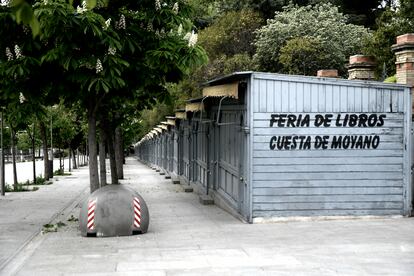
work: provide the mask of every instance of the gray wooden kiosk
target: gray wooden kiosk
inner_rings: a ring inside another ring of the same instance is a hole
[[[387,215],[410,215],[412,211],[411,156],[411,94],[408,86],[370,81],[360,81],[331,78],[307,77],[255,72],[239,72],[208,82],[203,90],[203,97],[192,102],[203,106],[198,110],[192,110],[191,119],[175,119],[181,121],[176,125],[179,135],[178,150],[173,152],[179,164],[178,172],[201,194],[208,194],[216,204],[248,222],[279,219],[289,217]]]

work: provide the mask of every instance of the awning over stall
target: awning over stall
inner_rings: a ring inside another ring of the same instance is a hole
[[[234,82],[229,84],[216,85],[203,88],[203,96],[206,97],[228,97],[238,99],[238,87],[239,83],[238,82]]]

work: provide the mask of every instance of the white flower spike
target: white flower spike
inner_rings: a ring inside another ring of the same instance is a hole
[[[116,53],[116,48],[109,47],[108,52],[109,55],[115,55]]]
[[[183,27],[182,24],[180,24],[177,31],[178,35],[181,35],[183,31]]]
[[[77,7],[77,12],[78,14],[82,14],[83,12],[87,11],[87,6],[86,1],[83,1],[82,3],[82,7],[78,6]]]
[[[11,51],[9,47],[6,47],[6,50],[5,50],[7,58],[8,58],[8,61],[10,61],[14,59],[13,53]]]
[[[20,104],[24,103],[26,100],[26,99],[22,92],[20,92],[19,96],[19,100]]]
[[[0,6],[6,6],[6,7],[10,6],[11,0],[1,0],[1,2]]]
[[[173,13],[177,15],[179,10],[179,7],[178,2],[175,2],[172,9]]]
[[[22,52],[18,45],[15,45],[14,49],[16,57],[16,59],[22,58],[23,57]]]
[[[122,14],[120,17],[119,23],[119,27],[120,29],[124,29],[125,31],[126,27],[126,23],[125,16]]]
[[[188,46],[190,47],[194,47],[196,45],[198,38],[198,34],[195,34],[193,30],[188,41]]]
[[[161,8],[161,4],[160,0],[155,0],[155,8],[158,12]]]
[[[102,72],[103,71],[103,67],[101,62],[99,58],[97,59],[96,68],[96,73],[98,74]]]
[[[111,18],[109,18],[109,19],[105,21],[105,25],[104,28],[105,30],[108,29],[111,23]]]

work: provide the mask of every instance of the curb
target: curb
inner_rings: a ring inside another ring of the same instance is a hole
[[[46,223],[42,223],[42,226],[36,229],[23,243],[16,251],[0,265],[0,274],[9,275],[14,275],[18,272],[25,261],[31,254],[26,256],[22,258],[15,258],[20,254],[21,254],[24,249],[29,246],[29,245],[34,239],[40,235],[44,224],[52,223],[57,217],[63,213],[71,212],[88,194],[89,187],[85,187],[82,191],[72,198],[69,202],[56,212],[52,216]],[[40,243],[40,242],[32,249],[32,253],[37,247]]]

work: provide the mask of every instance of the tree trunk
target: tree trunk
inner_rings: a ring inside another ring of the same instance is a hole
[[[93,106],[88,112],[88,137],[89,159],[89,171],[90,185],[90,189],[91,193],[100,188],[99,187],[98,164],[97,160],[97,156],[96,133],[96,118],[95,105],[91,104]]]
[[[40,132],[42,143],[43,151],[44,169],[44,178],[45,180],[49,180],[50,177],[49,172],[49,164],[48,151],[47,142],[46,127],[44,123],[42,122],[40,122]]]
[[[73,169],[77,169],[78,167],[77,157],[75,149],[72,149],[73,163]]]
[[[72,153],[71,148],[69,145],[68,153],[69,157],[68,155],[68,161],[69,165],[68,170],[70,172],[72,171],[71,166],[71,161],[72,157],[71,155]]]
[[[17,173],[16,160],[16,156],[15,139],[15,132],[12,128],[11,130],[12,136],[11,138],[12,154],[13,173],[13,177],[14,189],[16,192],[18,189]]]
[[[116,165],[118,177],[119,179],[123,179],[124,178],[123,167],[124,162],[123,145],[122,131],[119,125],[115,129],[115,141],[114,149],[115,151]]]
[[[33,124],[33,136],[31,141],[32,143],[32,150],[33,172],[33,184],[36,184],[36,167],[35,150],[35,128]]]
[[[0,113],[0,121],[1,119],[0,126],[0,151],[0,180],[1,196],[5,196],[5,174],[4,155],[4,143],[3,139],[4,123],[3,110],[1,110]]]
[[[108,120],[104,119],[102,120],[103,124],[103,127],[105,131],[105,135],[107,142],[108,149],[110,161],[111,179],[111,184],[119,184],[119,179],[117,173],[117,168],[116,163],[114,146],[113,137],[113,129]]]
[[[100,133],[99,148],[99,152],[100,172],[100,181],[101,187],[105,186],[107,185],[106,176],[106,153],[105,148],[106,140],[104,127],[103,126],[101,121],[100,126]]]
[[[60,147],[58,148],[59,154],[59,173],[62,174],[63,174],[62,165],[62,153]]]

